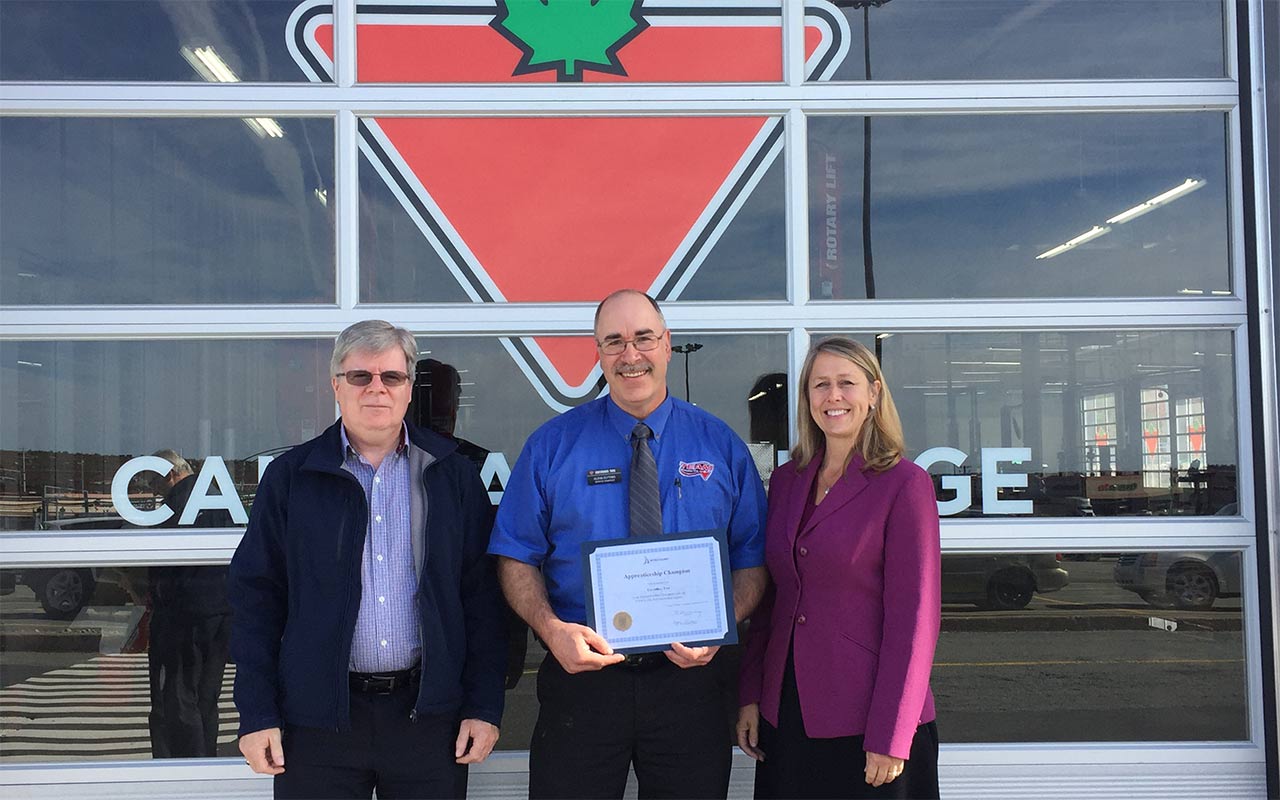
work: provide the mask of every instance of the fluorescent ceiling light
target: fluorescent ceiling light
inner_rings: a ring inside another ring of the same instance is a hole
[[[1084,233],[1037,256],[1037,260],[1049,259],[1110,232],[1111,226],[1126,223],[1174,200],[1193,192],[1206,185],[1207,180],[1196,178],[1187,178],[1183,183],[1118,214],[1108,219],[1106,225],[1096,225]]]
[[[241,80],[236,74],[214,50],[212,46],[198,47],[193,49],[184,46],[179,49],[182,56],[202,78],[209,82],[224,83],[237,83]],[[244,123],[260,138],[284,138],[284,131],[273,118],[243,118]]]
[[[1040,260],[1052,258],[1108,233],[1112,229],[1108,226],[1099,226],[1095,225],[1089,230],[1064,243],[1036,256],[1036,260]]]
[[[216,53],[211,46],[190,48],[184,46],[180,50],[182,57],[208,82],[236,83],[240,81],[239,77],[231,69]]]
[[[1206,183],[1205,179],[1187,178],[1183,183],[1112,217],[1106,221],[1110,224],[1122,224],[1144,215],[1178,198],[1202,188]]]

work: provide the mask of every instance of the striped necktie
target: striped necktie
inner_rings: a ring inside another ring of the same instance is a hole
[[[656,463],[649,443],[653,431],[642,422],[638,422],[631,432],[631,442],[633,450],[630,468],[629,489],[630,530],[631,536],[657,536],[663,533],[662,517]]]

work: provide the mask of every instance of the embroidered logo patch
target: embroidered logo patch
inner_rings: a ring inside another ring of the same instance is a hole
[[[707,461],[686,462],[682,461],[679,464],[679,475],[686,477],[700,476],[705,481],[709,479],[714,470],[714,465]]]

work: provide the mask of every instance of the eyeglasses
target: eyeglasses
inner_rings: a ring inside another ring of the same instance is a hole
[[[652,351],[657,348],[662,339],[662,333],[658,334],[643,334],[632,339],[612,338],[597,343],[602,355],[619,355],[624,353],[628,344],[632,344],[637,351],[644,352]]]
[[[379,377],[383,385],[388,388],[400,387],[408,382],[409,376],[406,372],[398,371],[385,371],[377,373],[366,370],[348,370],[334,375],[338,378],[345,378],[350,385],[361,387],[370,385],[375,375]]]

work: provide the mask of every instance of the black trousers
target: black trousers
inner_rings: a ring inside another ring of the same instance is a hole
[[[379,800],[442,798],[462,800],[467,792],[467,767],[455,763],[454,749],[459,721],[454,714],[410,717],[419,687],[415,683],[387,694],[350,694],[351,730],[341,732],[287,725],[283,732],[285,772],[274,777],[274,797],[278,800],[322,800],[372,797],[375,789]]]
[[[682,670],[657,653],[653,669],[639,670],[616,664],[599,671],[570,675],[548,654],[539,669],[537,690],[540,706],[530,751],[530,800],[561,798],[622,798],[630,766],[635,766],[639,798],[723,798],[727,796],[731,755],[730,733],[717,674],[710,666]]]
[[[158,605],[151,614],[148,659],[151,706],[148,721],[153,758],[179,758],[212,757],[216,755],[219,714],[218,704],[229,649],[230,615],[196,617],[174,613]]]
[[[784,676],[777,729],[762,718],[759,745],[766,758],[756,766],[755,799],[760,800],[795,800],[801,798],[882,798],[896,800],[936,800],[939,796],[938,771],[938,736],[935,722],[927,722],[917,728],[903,772],[892,782],[875,787],[865,782],[864,737],[860,735],[825,739],[810,738],[805,734],[792,662],[789,656]]]

